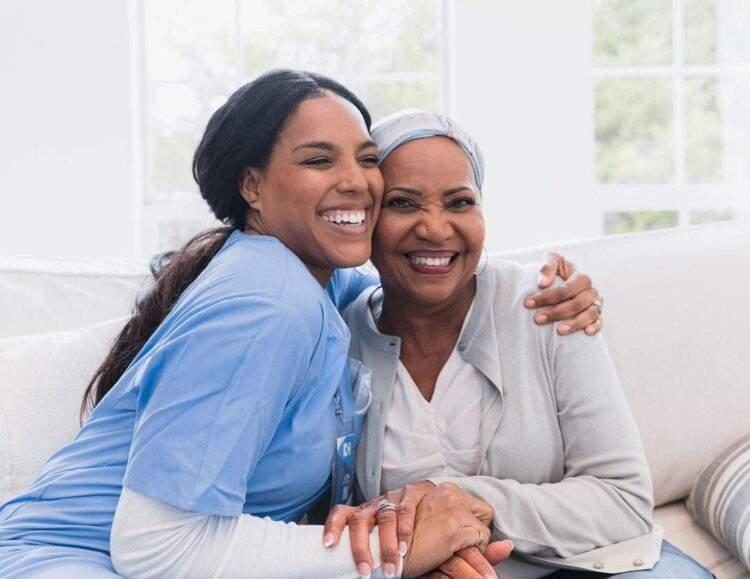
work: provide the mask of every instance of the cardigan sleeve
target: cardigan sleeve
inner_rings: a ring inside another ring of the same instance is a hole
[[[562,338],[550,328],[547,355],[564,450],[564,478],[556,482],[537,484],[525,484],[509,479],[499,479],[487,476],[437,477],[429,479],[435,483],[450,481],[474,495],[490,502],[494,508],[494,537],[513,540],[518,553],[558,561],[603,547],[642,537],[644,568],[650,568],[658,558],[660,535],[652,520],[653,503],[651,481],[637,427],[626,400],[602,336],[589,337],[580,332]]]

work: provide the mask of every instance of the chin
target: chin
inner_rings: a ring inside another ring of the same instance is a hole
[[[370,249],[369,245],[366,247],[355,249],[353,248],[348,251],[337,251],[333,260],[335,263],[337,268],[350,268],[360,266],[367,262],[370,257]]]

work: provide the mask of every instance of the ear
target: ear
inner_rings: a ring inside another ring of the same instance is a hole
[[[243,198],[252,208],[258,210],[261,204],[260,186],[262,178],[262,172],[256,168],[249,167],[245,169],[240,184],[240,192]]]

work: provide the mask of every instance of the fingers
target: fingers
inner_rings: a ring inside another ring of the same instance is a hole
[[[579,274],[572,277],[560,285],[529,296],[525,299],[524,304],[527,308],[536,308],[544,306],[559,304],[574,297],[584,291],[592,288],[592,282],[590,277],[585,274]]]
[[[323,529],[323,543],[325,547],[332,547],[337,545],[340,539],[341,534],[349,522],[349,520],[355,513],[359,511],[359,507],[352,507],[344,505],[336,505],[331,509],[329,513]]]
[[[603,325],[603,321],[600,316],[596,321],[591,324],[587,325],[584,329],[585,333],[590,336],[594,335],[600,331],[601,331]]]
[[[469,507],[472,513],[482,524],[487,525],[491,522],[494,516],[494,509],[489,502],[477,498],[469,495]]]
[[[363,577],[369,577],[372,570],[372,558],[370,550],[370,531],[375,524],[377,519],[377,508],[373,506],[369,506],[360,510],[350,518],[349,523],[351,548],[354,561],[359,574]]]
[[[490,543],[484,553],[484,558],[492,565],[496,565],[507,559],[510,555],[514,547],[513,541],[508,540],[501,541],[497,541]]]
[[[403,488],[398,507],[398,519],[397,526],[398,550],[400,555],[405,556],[411,544],[417,507],[426,493],[435,488],[433,484],[428,481],[415,485],[408,485]]]
[[[461,557],[454,555],[439,566],[439,570],[446,576],[452,579],[482,579],[486,576],[477,571],[471,564]],[[480,552],[475,548],[480,558],[484,559]],[[493,574],[488,577],[497,577],[493,570]]]
[[[497,574],[495,571],[493,566],[477,547],[468,547],[457,552],[455,556],[464,560],[480,577],[487,578],[497,579]]]
[[[382,509],[377,512],[377,521],[379,538],[381,561],[383,572],[386,577],[394,577],[397,569],[400,557],[398,545],[397,530],[397,521],[401,515],[394,510],[390,509]],[[390,492],[386,494],[386,499],[395,505],[399,504],[401,492]]]
[[[537,282],[538,287],[542,288],[546,288],[550,286],[554,280],[555,276],[559,276],[565,280],[569,279],[576,273],[576,267],[574,263],[568,260],[563,256],[555,252],[547,252],[543,257],[543,262]]]
[[[478,547],[481,552],[489,544],[491,532],[487,526],[475,519],[471,522],[462,526],[458,532],[459,536],[456,538],[454,552],[456,552],[467,547]]]
[[[587,289],[560,303],[552,307],[539,310],[534,316],[535,323],[542,325],[558,321],[566,321],[571,320],[593,306],[594,302],[599,296],[598,292],[595,288]],[[595,312],[590,312],[590,315],[580,320],[586,322],[585,325],[592,323],[598,319],[600,313],[598,309],[594,307]],[[584,326],[576,326],[577,330]]]

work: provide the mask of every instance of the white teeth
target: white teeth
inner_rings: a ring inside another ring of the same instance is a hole
[[[355,212],[338,212],[326,214],[323,215],[324,219],[330,222],[339,224],[342,223],[347,223],[353,225],[358,225],[363,223],[366,218],[366,211],[357,211]]]
[[[434,258],[424,257],[409,255],[409,259],[413,262],[418,265],[437,266],[445,267],[449,265],[451,260],[451,257],[441,258]]]

